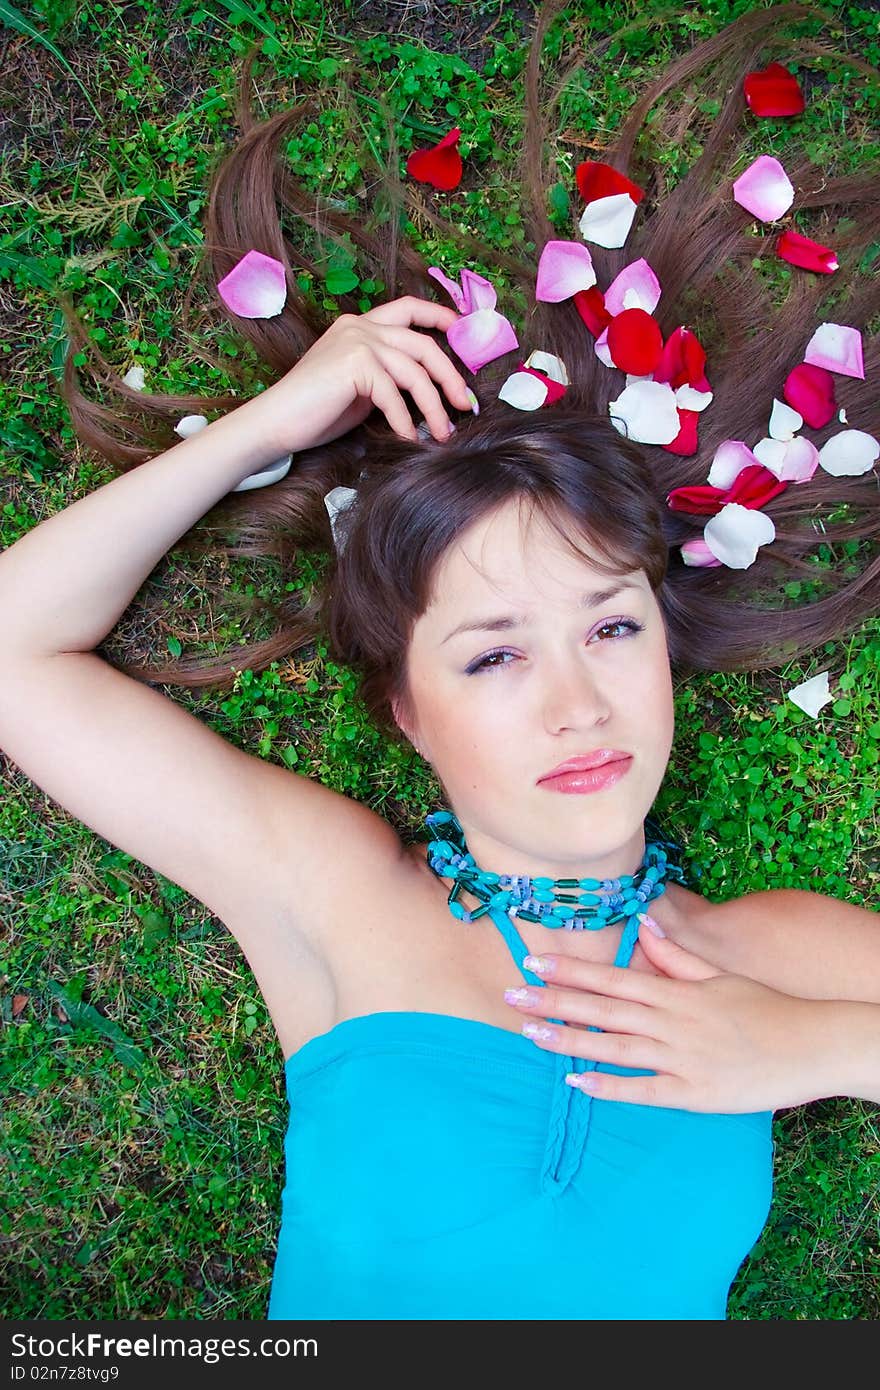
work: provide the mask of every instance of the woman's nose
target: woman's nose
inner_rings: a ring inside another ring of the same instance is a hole
[[[556,732],[565,728],[578,729],[604,724],[611,714],[611,693],[604,682],[600,682],[584,661],[558,662],[547,675],[547,682],[544,694],[544,719],[548,731]]]

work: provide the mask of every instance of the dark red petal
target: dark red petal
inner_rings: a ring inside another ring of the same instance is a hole
[[[834,380],[831,373],[825,369],[808,363],[802,363],[789,374],[784,384],[783,393],[786,403],[801,414],[806,424],[815,429],[822,428],[830,421],[836,410]]]
[[[663,446],[664,450],[683,456],[691,456],[697,453],[698,445],[698,422],[700,412],[679,408],[678,413],[680,424],[679,433],[673,441]]]
[[[586,204],[600,198],[624,193],[628,193],[636,204],[640,203],[644,196],[644,192],[623,174],[606,163],[598,161],[584,161],[577,166],[575,172],[578,189]]]
[[[625,372],[640,376],[650,375],[659,361],[663,348],[662,333],[655,319],[646,311],[640,308],[633,308],[622,311],[610,320],[607,341],[609,352],[616,367]]]
[[[406,162],[406,172],[418,181],[430,184],[437,189],[448,191],[457,187],[461,180],[463,169],[462,160],[457,148],[457,142],[461,134],[460,128],[454,128],[435,146],[427,150],[416,150],[411,153]]]
[[[517,370],[533,375],[543,382],[547,388],[547,396],[541,408],[551,405],[564,396],[567,388],[562,384],[554,380],[539,370],[525,366],[525,364],[519,364]]]
[[[769,470],[762,465],[748,465],[740,471],[733,483],[723,496],[723,504],[735,502],[748,508],[759,510],[767,502],[786,490],[789,485],[787,481],[781,481]]]
[[[606,309],[604,303],[604,296],[596,285],[589,289],[576,292],[572,299],[582,319],[594,337],[598,338],[611,321],[613,316]]]
[[[667,496],[667,502],[670,509],[674,511],[697,515],[715,515],[721,508],[725,494],[722,489],[707,485],[674,488]]]
[[[778,239],[776,249],[778,257],[796,266],[820,273],[830,274],[837,270],[839,263],[835,251],[820,244],[793,230],[785,230]]]
[[[787,68],[777,63],[771,63],[764,71],[755,70],[747,74],[743,84],[745,99],[750,109],[760,117],[780,117],[802,114],[805,105],[803,95],[797,79]]]
[[[707,388],[696,384],[704,380],[706,355],[695,334],[685,327],[681,326],[672,331],[665,345],[658,364],[653,373],[655,381],[669,384],[676,390],[683,385],[690,385],[702,390]]]

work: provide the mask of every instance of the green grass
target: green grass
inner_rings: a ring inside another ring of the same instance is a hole
[[[356,202],[360,139],[384,148],[378,98],[385,94],[400,125],[401,152],[459,123],[470,172],[463,188],[439,199],[453,216],[502,249],[524,244],[517,204],[497,152],[514,145],[521,102],[522,36],[514,10],[495,3],[444,6],[432,23],[435,51],[385,25],[375,34],[355,33],[353,6],[226,0],[137,5],[47,0],[14,10],[2,0],[0,16],[14,28],[23,90],[0,113],[20,124],[0,163],[5,220],[0,243],[0,291],[15,326],[2,345],[0,543],[7,547],[42,519],[114,476],[81,457],[55,386],[66,343],[52,285],[70,291],[100,346],[121,373],[138,362],[154,390],[220,392],[260,382],[260,364],[230,330],[218,326],[195,343],[179,330],[179,310],[198,251],[207,170],[234,132],[230,105],[240,54],[262,35],[265,57],[256,68],[268,113],[307,85],[321,87],[324,109],[289,147],[299,169],[326,193]],[[197,901],[78,824],[6,762],[0,828],[2,1127],[0,1131],[0,1313],[7,1318],[263,1318],[278,1221],[285,1108],[278,1048],[254,980],[235,943]],[[676,690],[677,742],[657,810],[684,839],[689,865],[706,895],[718,900],[768,888],[803,885],[861,904],[877,901],[877,768],[880,745],[880,623],[801,662],[762,675],[701,677]],[[780,1115],[776,1121],[776,1202],[764,1234],[735,1281],[729,1315],[747,1319],[877,1319],[880,1156],[876,1106],[837,1099]],[[246,671],[227,695],[173,695],[237,745],[310,774],[381,811],[404,834],[415,834],[439,790],[419,759],[376,734],[354,696],[354,681],[317,647],[258,675]],[[654,67],[693,36],[709,35],[752,4],[710,3],[676,9],[645,0],[638,11],[654,22],[623,37],[605,65],[567,95],[563,124],[601,142]],[[828,84],[816,84],[803,124],[815,162],[848,168],[876,150],[876,92],[823,64]],[[174,553],[146,588],[166,598],[155,657],[198,636],[212,650],[261,634],[224,611],[204,612],[205,565],[176,563]],[[875,16],[867,7],[830,4],[853,52],[880,63]],[[827,667],[836,699],[813,722],[784,697],[788,687]],[[634,19],[633,5],[582,0],[570,22],[601,37]],[[275,594],[281,579],[273,563],[230,562],[230,592]],[[338,94],[341,68],[357,75],[356,123]],[[456,253],[422,234],[419,244],[442,264]],[[140,597],[117,629],[143,633]],[[785,122],[765,128],[773,152],[785,153]],[[69,105],[76,118],[76,139],[64,138],[58,112]],[[696,151],[688,147],[666,162],[674,179]],[[195,354],[202,347],[229,363],[228,375]],[[309,584],[320,564],[307,560],[295,583]],[[359,281],[365,309],[380,287]],[[492,30],[481,52],[475,38],[481,26]]]

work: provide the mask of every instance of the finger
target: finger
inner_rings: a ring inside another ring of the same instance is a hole
[[[405,352],[378,342],[374,349],[380,362],[399,389],[408,391],[421,411],[435,439],[445,442],[451,431],[451,422],[438,390],[423,367]]]
[[[643,919],[639,932],[639,941],[645,954],[654,966],[663,971],[665,975],[681,980],[701,980],[711,978],[724,973],[701,958],[673,941],[668,937],[660,938],[651,931]]]
[[[523,964],[542,980],[552,980],[553,983],[633,1000],[654,1006],[669,1006],[676,992],[674,982],[646,972],[586,961],[568,954],[543,954],[538,957],[528,956]]]
[[[383,327],[381,331],[382,340],[420,362],[432,378],[439,383],[449,400],[459,408],[470,411],[472,406],[470,389],[464,379],[442,347],[428,336],[409,329],[394,327]]]
[[[594,1071],[581,1073],[568,1073],[565,1081],[574,1088],[600,1099],[654,1107],[697,1110],[701,1108],[688,1093],[688,1088],[676,1078],[668,1076],[625,1077]]]
[[[445,332],[459,318],[459,314],[452,308],[415,296],[404,296],[395,300],[376,306],[365,313],[362,317],[377,323],[407,327],[416,323],[419,327],[435,328]]]
[[[505,991],[505,1001],[520,1012],[569,1024],[598,1027],[617,1033],[628,1033],[665,1041],[668,1031],[668,1023],[663,1010],[606,995],[594,995],[583,991],[546,987],[542,989],[518,989]]]
[[[385,371],[376,372],[368,393],[374,404],[385,416],[394,432],[402,438],[414,442],[419,438],[409,410],[393,380]]]
[[[671,1049],[656,1040],[639,1036],[591,1031],[555,1025],[547,1019],[534,1020],[535,1034],[523,1034],[544,1050],[596,1062],[607,1063],[629,1068],[662,1071],[671,1069],[673,1053]]]

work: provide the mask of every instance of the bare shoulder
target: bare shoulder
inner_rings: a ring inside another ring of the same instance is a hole
[[[290,778],[267,784],[264,791],[272,803],[263,807],[263,822],[273,826],[270,838],[254,850],[249,898],[237,895],[219,915],[241,946],[264,997],[285,1057],[314,1035],[332,1028],[336,1013],[336,974],[332,963],[346,932],[356,930],[365,904],[378,885],[396,882],[407,859],[401,839],[385,819],[361,804],[316,782]]]
[[[729,973],[743,974],[784,992],[811,998],[839,998],[880,1002],[880,914],[876,909],[863,907],[822,893],[797,888],[761,891],[717,904],[701,898],[683,934],[671,933],[682,946]]]

